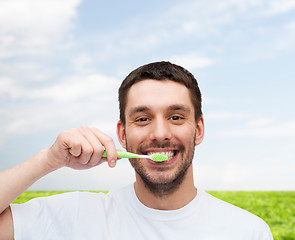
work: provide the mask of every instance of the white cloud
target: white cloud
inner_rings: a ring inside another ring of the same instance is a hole
[[[219,166],[206,164],[196,164],[194,172],[196,177],[195,181],[196,185],[206,190],[277,190],[295,190],[295,178],[294,174],[295,164],[282,165],[280,162],[275,163],[267,162],[263,164],[259,163],[252,165],[245,163],[234,162],[229,162]]]
[[[89,127],[94,127],[98,128],[108,135],[112,137],[115,141],[116,137],[117,139],[116,134],[117,120],[115,119],[108,121],[102,121],[96,120],[92,122],[90,122]]]
[[[204,57],[199,57],[198,54],[194,54],[190,53],[189,54],[183,55],[174,56],[170,57],[170,61],[181,66],[186,66],[184,67],[191,70],[195,69],[198,69],[210,66],[210,65],[214,64],[214,61],[212,59]]]
[[[10,82],[15,82],[16,80],[21,83],[22,82],[38,82],[46,80],[51,77],[53,72],[54,74],[55,69],[53,66],[49,67],[42,63],[42,61],[23,61],[21,60],[19,61],[12,62],[0,61],[0,82],[5,81],[6,81],[8,78]],[[2,91],[3,93],[3,89],[0,89],[0,95]]]
[[[116,168],[110,169],[106,163],[104,163],[94,168],[87,170],[79,171],[67,168],[64,168],[57,171],[48,175],[41,179],[32,186],[29,190],[110,190],[119,188],[135,182],[134,172],[127,159],[122,159],[118,161]]]
[[[293,21],[285,24],[282,28],[279,36],[276,41],[274,45],[274,50],[279,51],[290,51],[291,49],[295,49],[295,21]]]
[[[43,99],[41,98],[49,99],[53,101],[62,101],[69,102],[90,97],[97,95],[106,95],[110,92],[116,91],[118,87],[118,81],[113,78],[98,74],[94,75],[84,76],[78,76],[67,78],[63,82],[52,85],[42,89],[37,89],[26,97],[32,98]]]
[[[58,82],[45,86],[36,86],[34,87],[25,85],[25,83],[9,78],[4,77],[0,79],[0,96],[5,95],[13,99],[18,99],[39,100],[46,99],[51,101],[60,102],[69,102],[101,94],[107,95],[110,92],[117,91],[119,85],[119,81],[114,78],[110,77],[100,74],[95,74],[93,75],[79,76],[75,76],[69,77],[62,79]]]
[[[290,120],[292,121],[281,122],[283,123],[270,124],[270,122],[265,123],[265,121],[262,125],[261,122],[258,124],[254,122],[254,126],[250,121],[250,126],[248,123],[248,127],[245,127],[241,129],[230,129],[222,131],[218,133],[216,133],[216,136],[223,137],[259,137],[263,138],[274,137],[282,137],[295,136],[295,121]]]
[[[204,117],[205,121],[213,121],[211,122],[225,120],[230,124],[232,124],[231,120],[236,118],[243,121],[238,123],[240,127],[239,128],[235,122],[235,127],[227,128],[225,130],[221,130],[215,131],[213,135],[219,137],[227,137],[231,138],[240,137],[259,137],[263,138],[272,137],[278,137],[295,136],[295,121],[291,120],[282,122],[278,122],[271,118],[267,117],[258,117],[253,114],[248,113],[228,112],[207,112],[209,113],[204,113]]]
[[[180,2],[170,7],[164,12],[159,12],[150,19],[150,14],[140,16],[134,21],[127,22],[123,28],[115,29],[111,32],[107,32],[103,35],[99,34],[92,40],[104,47],[100,48],[100,58],[105,60],[115,56],[117,57],[123,55],[138,54],[138,52],[145,53],[159,49],[163,46],[177,44],[182,40],[193,37],[198,38],[202,38],[214,35],[218,35],[220,31],[220,27],[232,23],[234,20],[229,7],[220,7],[220,1],[216,1],[208,7],[208,2]],[[189,64],[192,68],[203,67],[213,64],[213,60],[205,57],[197,57],[191,54],[186,56],[174,56],[182,62],[185,61],[185,65],[189,60]],[[144,35],[142,33],[144,29]]]
[[[293,22],[290,22],[287,24],[286,25],[284,28],[286,31],[291,31],[289,32],[295,33],[295,21],[291,21]]]
[[[205,120],[211,120],[213,121],[233,119],[244,119],[249,117],[250,115],[251,114],[243,113],[225,112],[207,112],[209,113],[205,113],[204,116]]]
[[[0,142],[4,140],[8,137],[17,134],[23,134],[34,133],[64,127],[76,127],[82,125],[91,125],[99,128],[108,134],[114,134],[116,127],[117,111],[117,91],[119,83],[116,79],[103,75],[97,74],[95,75],[90,75],[70,77],[63,79],[59,82],[47,86],[39,85],[27,85],[14,79],[4,78],[0,79],[0,97],[6,100],[6,104],[1,106],[0,116],[0,132],[1,130]]]
[[[274,122],[274,120],[269,118],[257,118],[259,119],[255,119],[248,122],[247,125],[250,127],[261,127],[273,124]]]
[[[295,10],[295,1],[293,0],[274,0],[270,1],[267,1],[267,3],[269,3],[267,8],[264,13],[267,15],[273,15],[285,13],[293,10],[294,8]]]
[[[74,69],[79,70],[77,71],[82,71],[86,68],[87,70],[87,68],[93,61],[92,57],[89,55],[85,53],[80,54],[77,58],[76,56],[72,61],[74,65]]]
[[[230,0],[222,1],[213,0],[209,1],[191,1],[179,2],[168,7],[165,12],[155,11],[152,19],[150,13],[144,14],[135,18],[126,19],[126,24],[119,28],[115,26],[109,31],[102,32],[91,32],[91,38],[87,38],[87,42],[92,44],[99,54],[95,60],[103,62],[110,61],[115,58],[126,56],[136,57],[151,53],[157,59],[162,56],[158,54],[162,48],[168,48],[173,60],[174,58],[185,66],[188,64],[191,69],[209,66],[216,63],[216,59],[208,58],[208,52],[216,55],[226,53],[228,48],[232,49],[237,49],[237,52],[242,53],[241,49],[246,49],[250,46],[242,46],[247,39],[253,39],[252,35],[265,29],[263,24],[261,24],[260,19],[269,17],[262,13],[269,6],[268,1],[264,0],[249,1],[245,0],[235,1]],[[188,51],[198,52],[198,54],[191,54],[175,56],[175,46],[177,50],[183,47]],[[261,45],[265,48],[265,40],[254,43],[250,50],[255,46],[259,49]],[[250,29],[244,28],[249,21],[251,25],[255,20],[255,24]],[[267,48],[271,48],[275,39],[271,38],[271,41],[268,41]],[[247,52],[250,55],[256,55],[256,47],[253,51],[255,54]],[[182,46],[182,42],[186,42],[187,46]],[[270,51],[266,50],[268,57]],[[272,0],[272,3],[280,2]],[[239,57],[244,58],[239,53]],[[147,57],[148,61],[152,58]],[[239,24],[235,24],[238,20]]]
[[[0,58],[7,57],[24,53],[37,54],[42,54],[49,53],[48,48],[52,47],[60,40],[61,36],[64,36],[72,26],[72,20],[76,15],[76,8],[82,0],[45,0],[41,1],[35,0],[11,0],[9,1],[0,1]]]

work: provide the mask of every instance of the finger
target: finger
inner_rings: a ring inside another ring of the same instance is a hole
[[[91,145],[87,140],[88,139],[82,138],[82,149],[81,154],[78,158],[79,162],[84,165],[88,164],[92,156],[94,151],[92,146]]]
[[[80,128],[76,128],[72,130],[72,133],[74,137],[74,142],[70,144],[72,144],[72,146],[69,151],[76,159],[80,164],[84,165],[88,164],[88,163],[92,156],[94,151],[92,146],[84,135],[81,131]]]
[[[99,140],[91,129],[87,127],[82,127],[78,129],[91,146],[92,148],[92,154],[89,159],[87,164],[91,166],[96,166],[100,164],[103,161],[102,156],[104,149],[104,148],[100,142]]]
[[[82,146],[80,142],[80,141],[78,142],[72,142],[68,143],[69,148],[69,152],[72,156],[77,157],[79,157],[81,155],[82,151]]]
[[[108,164],[110,167],[115,167],[117,160],[117,156],[115,144],[112,138],[105,134],[99,130],[95,128],[90,129],[93,131],[96,136],[100,141],[101,144],[104,148],[107,154],[107,158]],[[102,152],[101,153],[102,155]]]
[[[81,154],[82,149],[81,142],[78,135],[75,134],[74,129],[70,129],[70,130],[62,132],[61,135],[60,133],[57,139],[61,144],[61,148],[65,150],[73,156],[76,157],[80,156]]]

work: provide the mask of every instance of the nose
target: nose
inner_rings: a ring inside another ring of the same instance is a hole
[[[153,123],[151,125],[150,133],[150,137],[152,141],[165,141],[170,140],[172,135],[171,130],[171,128],[168,122],[168,120],[159,117],[159,118],[154,119]]]

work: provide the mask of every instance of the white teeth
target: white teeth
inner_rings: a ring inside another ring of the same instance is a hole
[[[166,152],[149,152],[146,154],[151,155],[156,154],[156,153],[164,155],[168,157],[168,159],[172,159],[174,156],[174,152],[172,151],[168,151]]]

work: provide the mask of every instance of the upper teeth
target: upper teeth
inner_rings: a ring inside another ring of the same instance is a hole
[[[165,152],[150,152],[147,154],[152,155],[157,153],[158,154],[166,155],[168,158],[168,159],[172,159],[174,155],[174,152],[172,151],[169,151]]]

